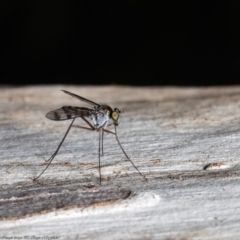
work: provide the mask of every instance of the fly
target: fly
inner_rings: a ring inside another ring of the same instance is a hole
[[[109,133],[115,135],[117,141],[122,151],[126,157],[128,159],[139,174],[142,175],[141,173],[132,161],[128,156],[124,150],[121,144],[117,135],[117,130],[118,122],[121,112],[117,107],[113,109],[107,105],[101,105],[92,101],[72,93],[64,90],[61,90],[65,93],[80,100],[89,104],[93,106],[93,108],[78,107],[68,106],[63,106],[62,108],[51,111],[46,114],[46,117],[51,120],[58,121],[73,119],[65,134],[62,140],[58,146],[56,150],[52,155],[47,161],[48,163],[44,170],[36,177],[32,180],[35,181],[46,171],[57,154],[59,150],[70,130],[73,127],[99,132],[98,162],[99,166],[98,167],[100,182],[100,186],[101,184],[101,150],[103,156],[103,138],[104,132]],[[77,125],[73,125],[76,118],[82,118],[86,123],[89,126],[87,127]],[[115,132],[110,131],[105,128],[113,124],[115,128]],[[112,122],[112,124],[109,124],[110,119]]]

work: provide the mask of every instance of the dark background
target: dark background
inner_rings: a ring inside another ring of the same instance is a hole
[[[0,80],[1,84],[50,84],[54,83],[87,84],[118,84],[141,85],[209,85],[240,84],[240,77],[239,28],[240,1],[153,1],[129,0],[95,1],[91,0],[81,1],[60,0],[56,1],[36,1],[2,0],[0,4]]]

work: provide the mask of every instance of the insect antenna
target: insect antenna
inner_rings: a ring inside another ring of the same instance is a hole
[[[69,132],[72,126],[75,119],[74,117],[73,120],[67,130],[63,138],[55,152],[53,154],[46,162],[48,162],[47,166],[45,168],[37,177],[33,178],[33,181],[36,181],[48,168],[53,160],[57,154],[60,148]]]
[[[143,176],[144,179],[147,180],[145,178],[132,161],[128,156],[124,150],[121,144],[117,135],[116,124],[115,126],[115,135],[118,143],[122,151],[126,157],[132,164],[133,166],[141,176]]]
[[[126,111],[126,109],[128,109],[134,105],[134,103],[132,103],[130,104],[122,109],[121,108],[121,113],[125,113]]]

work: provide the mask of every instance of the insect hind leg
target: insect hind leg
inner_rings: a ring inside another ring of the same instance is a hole
[[[60,148],[64,141],[70,130],[73,125],[73,123],[75,120],[75,118],[74,118],[67,130],[62,140],[58,146],[58,148],[56,150],[52,155],[46,162],[48,162],[47,166],[45,168],[38,176],[33,179],[33,181],[37,180],[48,168],[53,160],[57,154]]]

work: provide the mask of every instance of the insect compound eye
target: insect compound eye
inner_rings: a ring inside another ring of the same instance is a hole
[[[114,111],[112,113],[112,119],[115,121],[117,121],[119,117],[119,116],[118,112]]]

